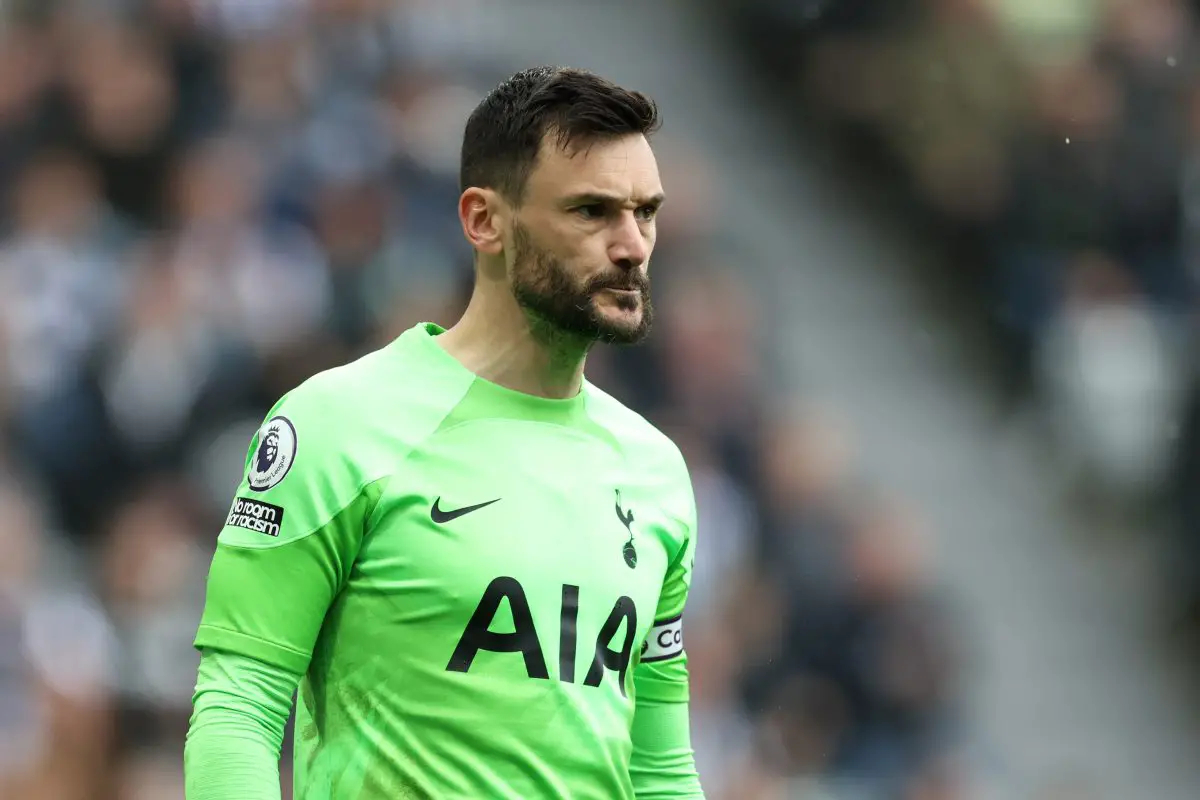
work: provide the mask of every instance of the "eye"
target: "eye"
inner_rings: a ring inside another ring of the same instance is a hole
[[[575,208],[575,212],[585,219],[590,220],[602,219],[605,215],[605,209],[603,205],[599,203],[590,203]]]
[[[656,216],[658,212],[658,207],[651,205],[640,206],[635,212],[635,215],[639,221],[648,222],[653,220]]]

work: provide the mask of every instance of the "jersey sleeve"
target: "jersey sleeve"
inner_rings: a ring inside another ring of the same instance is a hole
[[[350,424],[329,387],[314,386],[312,380],[289,393],[271,411],[250,443],[243,474],[219,537],[208,578],[206,602],[195,640],[196,648],[220,650],[246,656],[300,675],[306,671],[329,605],[345,583],[358,551],[366,522],[381,492],[379,482],[372,483],[348,454],[353,448]]]
[[[666,571],[652,627],[642,647],[640,658],[635,674],[638,698],[664,702],[687,702],[688,696],[686,657],[683,641],[683,616],[692,580],[696,548],[696,506],[690,483],[685,472],[679,491],[681,511],[678,521],[678,548]]]
[[[208,650],[201,659],[184,751],[185,796],[189,800],[226,800],[235,796],[247,800],[277,800],[281,797],[279,761],[284,732],[298,676],[273,666],[231,653]]]
[[[697,522],[694,496],[685,470],[680,492],[685,510],[679,521],[680,545],[666,572],[653,626],[643,645],[639,662],[634,672],[635,692],[635,711],[631,734],[633,748],[630,764],[630,775],[635,795],[640,800],[703,800],[704,796],[696,766],[690,736],[688,704],[689,692],[686,654],[683,643],[683,617],[694,569]]]

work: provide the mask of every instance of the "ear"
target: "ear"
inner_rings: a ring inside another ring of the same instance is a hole
[[[495,190],[472,187],[465,190],[460,197],[458,209],[461,224],[466,238],[473,248],[482,253],[495,256],[501,253],[503,248],[502,232],[506,216],[508,212],[507,205]]]

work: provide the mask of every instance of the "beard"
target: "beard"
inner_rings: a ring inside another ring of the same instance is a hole
[[[617,272],[598,275],[581,284],[573,278],[561,261],[534,244],[528,230],[518,223],[513,230],[514,246],[512,276],[512,291],[518,304],[539,328],[548,329],[548,333],[568,336],[586,341],[622,345],[638,344],[646,338],[654,320],[649,279],[640,272]],[[615,305],[620,312],[635,312],[640,308],[640,316],[607,318],[597,304],[596,296],[605,289],[621,289],[636,292],[637,296],[617,295]]]

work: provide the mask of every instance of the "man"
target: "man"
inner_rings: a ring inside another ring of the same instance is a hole
[[[585,356],[594,342],[635,343],[646,336],[653,318],[647,274],[663,192],[648,136],[659,127],[654,102],[584,71],[540,68],[516,74],[486,97],[467,122],[462,150],[460,220],[476,255],[474,292],[463,318],[450,330],[419,324],[379,351],[306,381],[273,407],[255,439],[211,569],[207,602],[195,642],[203,653],[185,759],[189,800],[256,800],[279,797],[277,759],[293,690],[299,681],[295,789],[298,800],[429,798],[433,800],[703,798],[688,737],[687,675],[680,620],[692,573],[696,531],[694,500],[681,454],[661,432],[582,378]]]

